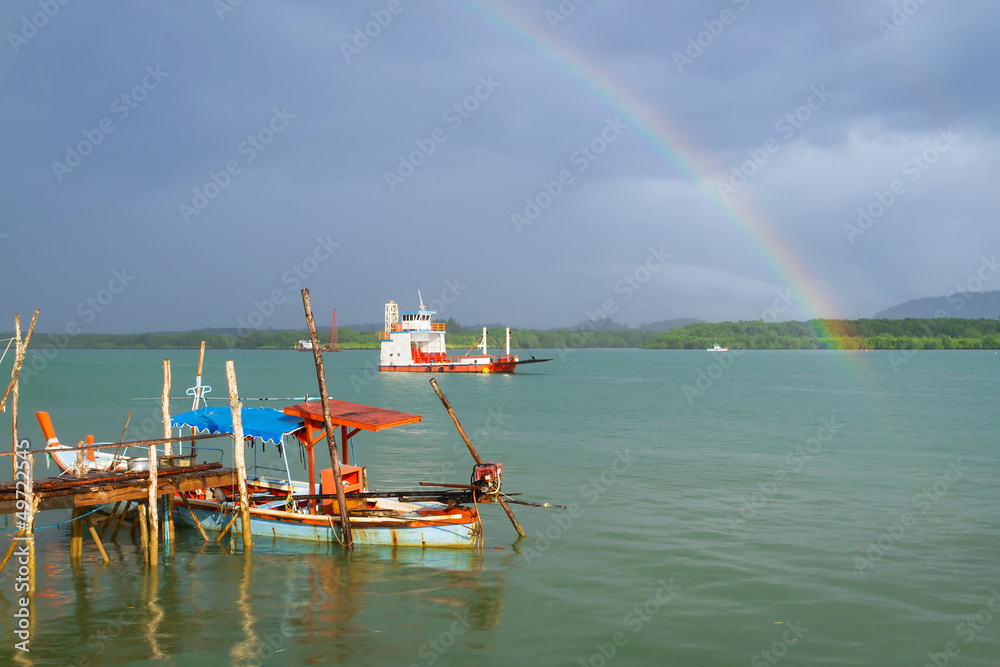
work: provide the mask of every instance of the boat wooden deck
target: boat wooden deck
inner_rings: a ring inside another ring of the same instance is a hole
[[[69,476],[54,478],[36,478],[33,483],[33,493],[39,500],[39,511],[63,509],[75,509],[121,501],[149,499],[150,472],[117,471],[113,472],[96,472],[81,477]],[[157,495],[172,494],[233,484],[234,469],[222,467],[218,462],[185,467],[157,470]],[[0,483],[0,514],[11,514],[17,511],[17,488],[13,482]]]

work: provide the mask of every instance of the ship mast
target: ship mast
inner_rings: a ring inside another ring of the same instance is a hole
[[[399,320],[398,319],[398,307],[393,300],[385,305],[385,330],[387,334],[391,333],[394,329]]]

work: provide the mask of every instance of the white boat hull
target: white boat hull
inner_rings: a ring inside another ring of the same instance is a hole
[[[457,510],[455,515],[440,517],[420,517],[411,513],[393,517],[351,517],[351,532],[355,545],[462,548],[475,547],[478,542],[478,522],[471,520],[455,522],[460,515]],[[321,514],[308,514],[271,509],[251,508],[251,534],[256,539],[288,539],[308,541],[316,543],[344,543],[338,517]],[[239,508],[231,503],[190,500],[194,512],[202,526],[208,532],[220,533],[228,525]],[[186,508],[179,508],[174,515],[176,522],[194,528],[195,524]],[[430,508],[441,506],[436,503],[415,504]],[[229,529],[239,534],[238,524]]]

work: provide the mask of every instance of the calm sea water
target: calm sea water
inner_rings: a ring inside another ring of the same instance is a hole
[[[997,434],[1000,357],[992,352],[748,352],[742,355],[684,351],[590,350],[544,354],[556,359],[508,376],[443,376],[438,379],[484,459],[504,463],[504,488],[529,500],[571,505],[570,511],[521,507],[514,509],[529,536],[520,542],[499,507],[487,506],[485,552],[358,549],[350,556],[335,548],[260,540],[249,559],[182,532],[156,571],[149,571],[124,530],[109,550],[113,562],[106,567],[88,541],[82,566],[70,564],[66,528],[39,530],[38,584],[29,655],[13,650],[16,601],[10,568],[2,575],[0,662],[42,665],[312,665],[775,665],[1000,665],[1000,457]],[[163,355],[172,358],[175,397],[192,385],[197,352],[64,351],[21,386],[20,431],[38,446],[43,442],[32,412],[47,409],[64,442],[92,433],[100,440],[117,441],[131,409],[130,437],[157,437],[159,403],[132,399],[161,395]],[[418,481],[465,482],[472,461],[424,375],[376,374],[374,351],[325,355],[333,397],[422,414],[423,423],[355,438],[355,452],[377,489],[410,488]],[[234,358],[242,396],[294,397],[317,392],[311,355],[288,352],[207,352],[205,377],[215,397],[226,397],[224,361]],[[260,465],[280,466],[271,447],[249,453]],[[39,526],[65,520],[65,511],[41,514]],[[172,412],[189,409],[189,399],[177,399]],[[297,455],[292,455],[293,474],[304,477]]]

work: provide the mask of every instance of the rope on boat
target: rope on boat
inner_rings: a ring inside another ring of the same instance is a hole
[[[102,505],[89,512],[67,520],[44,526],[37,526],[32,529],[36,531],[43,529],[57,527],[63,525],[68,524],[88,516],[99,511],[104,507]],[[0,528],[0,531],[12,531],[19,530],[18,528]]]
[[[7,345],[2,356],[0,356],[0,364],[2,364],[3,360],[5,357],[8,351],[10,346],[16,338],[11,338],[9,339],[8,340]]]
[[[346,548],[346,545],[337,534],[334,527],[332,515],[327,515],[327,516],[331,531],[334,537],[340,545]]]

